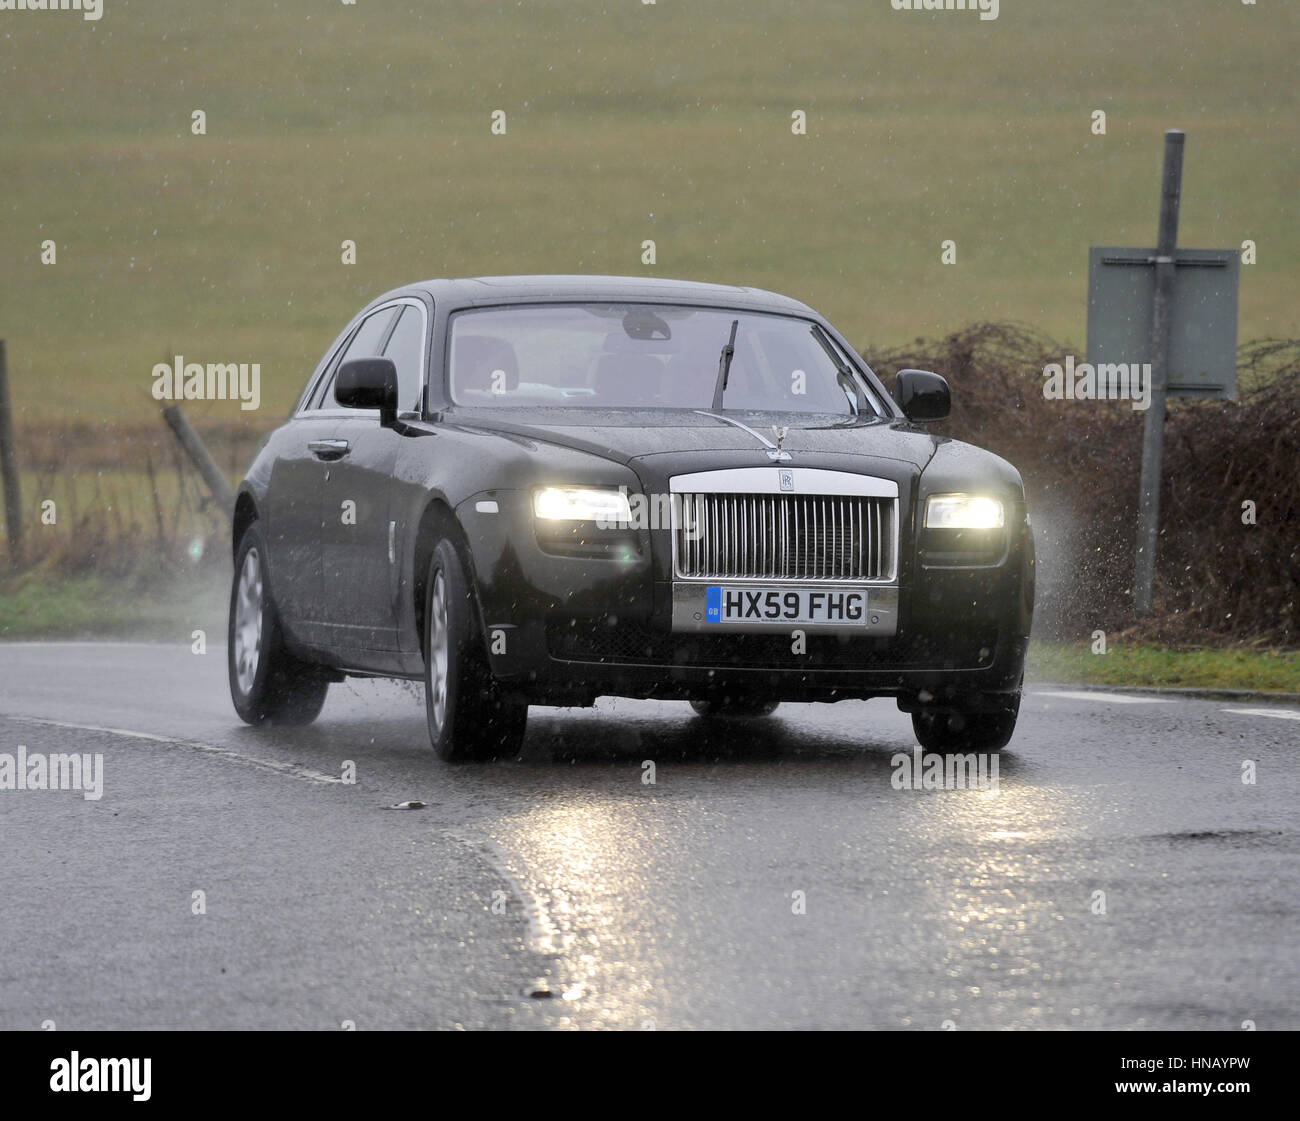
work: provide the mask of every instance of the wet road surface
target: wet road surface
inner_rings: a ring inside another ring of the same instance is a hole
[[[148,644],[39,643],[0,645],[0,754],[103,754],[103,797],[92,801],[74,791],[0,790],[1,890],[0,1028],[148,1028],[1048,1028],[1294,1029],[1300,1025],[1299,707],[1032,688],[992,790],[896,789],[894,756],[914,750],[909,720],[888,701],[786,706],[765,720],[716,727],[681,703],[603,701],[593,710],[533,709],[524,750],[516,761],[448,766],[428,750],[419,687],[378,681],[335,685],[318,723],[303,729],[249,729],[238,722],[227,698],[224,650]]]

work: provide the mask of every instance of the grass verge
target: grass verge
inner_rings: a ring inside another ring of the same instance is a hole
[[[1090,644],[1071,646],[1031,642],[1026,672],[1027,680],[1129,686],[1235,689],[1300,693],[1300,652],[1255,648],[1179,649],[1150,645],[1112,646],[1105,655],[1092,654]]]
[[[91,573],[61,577],[57,581],[26,578],[0,585],[0,640],[96,638],[194,641],[193,631],[202,630],[208,643],[224,642],[229,576],[227,569],[211,562],[179,575],[140,571],[118,578]]]

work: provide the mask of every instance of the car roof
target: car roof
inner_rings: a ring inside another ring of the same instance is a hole
[[[810,307],[796,300],[763,289],[660,278],[587,275],[522,275],[510,276],[425,280],[386,294],[381,300],[421,290],[446,307],[468,307],[508,303],[545,302],[617,302],[632,301],[712,305],[742,309],[791,313],[821,319]]]

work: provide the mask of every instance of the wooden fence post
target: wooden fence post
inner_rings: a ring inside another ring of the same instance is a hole
[[[16,569],[20,566],[22,558],[22,532],[20,490],[12,418],[12,407],[8,383],[5,341],[0,338],[0,474],[2,478],[9,554],[11,566]]]

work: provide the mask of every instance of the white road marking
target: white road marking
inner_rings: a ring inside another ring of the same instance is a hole
[[[128,647],[166,649],[173,649],[178,646],[189,646],[189,641],[172,643],[161,641],[137,640],[33,640],[16,639],[0,641],[0,651],[12,648],[109,648]]]
[[[485,837],[467,835],[457,831],[445,830],[444,835],[468,847],[504,880],[523,908],[525,917],[528,949],[540,955],[554,956],[562,953],[568,940],[563,937],[551,918],[544,904],[524,884],[521,872],[515,868],[516,862],[495,841]]]
[[[1230,713],[1254,716],[1262,716],[1296,721],[1300,721],[1300,711],[1279,709],[1259,708],[1224,708],[1219,711]]]
[[[245,755],[231,750],[194,741],[124,729],[30,717],[4,714],[1,718],[21,723],[70,729],[91,731],[178,746],[212,755],[228,762],[249,766],[313,782],[327,784],[342,784],[342,778],[324,774],[298,764],[287,763]]]
[[[1139,696],[1087,691],[1033,691],[1032,696],[1049,696],[1080,700],[1098,701],[1111,703],[1132,704],[1173,703],[1173,699],[1150,696]]]

